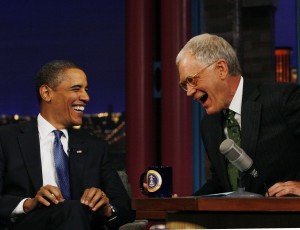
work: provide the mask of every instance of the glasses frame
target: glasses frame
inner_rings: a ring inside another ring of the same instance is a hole
[[[191,76],[187,76],[185,79],[185,81],[180,82],[179,80],[179,83],[180,87],[185,91],[187,91],[187,85],[189,85],[193,87],[197,86],[197,82],[196,78],[201,78],[198,76],[201,72],[202,73],[208,68],[212,65],[216,63],[218,61],[214,61],[203,68],[198,72],[195,74]]]

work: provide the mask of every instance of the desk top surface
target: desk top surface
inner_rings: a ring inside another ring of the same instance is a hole
[[[132,206],[134,210],[141,211],[247,211],[251,212],[264,211],[269,211],[292,212],[290,211],[300,212],[300,197],[294,197],[274,198],[276,197],[268,198],[264,197],[260,198],[240,198],[218,197],[181,197],[177,198],[132,198]]]

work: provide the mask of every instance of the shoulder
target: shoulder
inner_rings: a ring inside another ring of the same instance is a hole
[[[74,138],[82,140],[80,141],[88,142],[105,144],[106,142],[102,137],[98,137],[94,134],[86,130],[82,129],[79,129],[71,128],[67,130],[71,139]]]
[[[260,89],[262,97],[284,107],[288,104],[292,103],[296,103],[295,105],[299,104],[298,105],[299,108],[300,98],[300,86],[296,84],[288,83],[263,83],[265,84],[261,84]]]
[[[18,133],[31,132],[36,132],[37,130],[37,125],[36,120],[31,120],[33,121],[28,121],[12,124],[1,125],[0,128],[0,134]]]
[[[288,100],[292,97],[299,97],[300,95],[300,85],[291,83],[268,82],[262,82],[245,79],[244,87],[243,92],[243,99],[244,101],[249,99],[252,100],[268,100],[282,102],[286,100]]]
[[[257,89],[261,92],[259,93],[273,92],[274,94],[282,92],[295,91],[293,90],[299,91],[300,89],[300,85],[294,83],[276,82],[263,82],[246,79],[245,80],[244,87],[244,91],[249,91]]]
[[[220,112],[215,114],[209,115],[205,114],[202,119],[201,122],[201,128],[204,129],[208,128],[211,129],[218,129],[220,125],[221,123],[222,125],[222,111]]]

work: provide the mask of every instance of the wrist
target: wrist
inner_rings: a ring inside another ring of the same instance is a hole
[[[111,221],[117,218],[118,213],[116,208],[112,205],[109,203],[107,205],[110,209],[111,210],[111,214],[108,218],[108,221]]]
[[[25,200],[23,204],[23,210],[25,214],[26,214],[32,210],[31,203],[32,203],[31,200],[33,199],[29,198]]]

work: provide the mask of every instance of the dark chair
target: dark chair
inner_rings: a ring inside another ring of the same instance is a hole
[[[141,220],[135,220],[134,222],[130,223],[128,223],[120,227],[119,230],[143,230],[146,225],[148,222],[148,220],[143,219]],[[131,198],[132,196],[132,194],[131,187],[128,181],[128,176],[126,172],[127,171],[121,170],[117,172],[118,173],[122,181],[124,186],[128,193]]]

